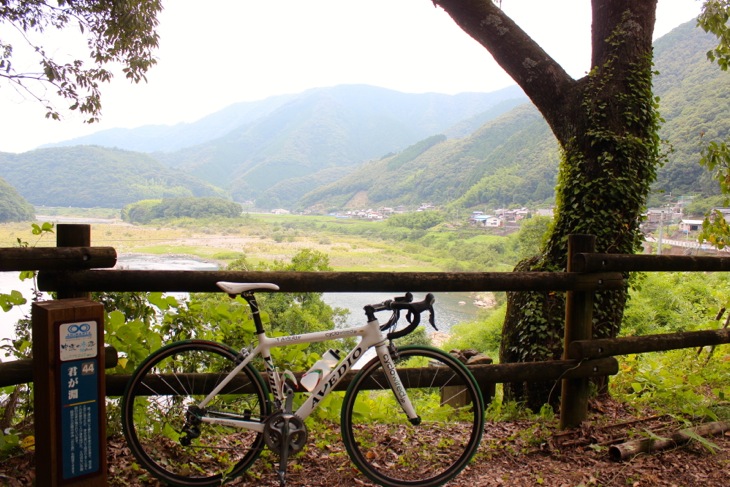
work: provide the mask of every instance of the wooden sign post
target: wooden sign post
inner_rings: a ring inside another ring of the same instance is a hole
[[[36,484],[44,486],[102,487],[107,485],[104,348],[103,305],[84,298],[74,298],[34,303],[32,309],[34,372],[34,395],[36,454]]]

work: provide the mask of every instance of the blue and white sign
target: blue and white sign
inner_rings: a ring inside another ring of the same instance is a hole
[[[69,479],[96,472],[100,469],[99,447],[99,390],[97,325],[95,321],[76,323],[68,323],[59,325],[60,370],[61,439],[63,462],[63,479]]]
[[[97,353],[98,341],[97,325],[96,321],[87,321],[89,322],[65,323],[60,325],[59,332],[60,360],[63,361],[75,360],[96,357]]]

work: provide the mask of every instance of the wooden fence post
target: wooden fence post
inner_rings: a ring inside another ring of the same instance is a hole
[[[569,344],[576,340],[590,340],[592,335],[593,291],[567,291],[566,296],[566,309],[563,359],[573,358],[568,355]],[[580,378],[576,379],[563,379],[560,410],[560,428],[564,429],[579,426],[587,417],[589,390],[590,383],[588,378]],[[570,235],[568,241],[568,251],[567,272],[574,272],[573,255],[579,253],[590,253],[595,252],[595,236],[589,235]]]
[[[107,485],[105,384],[103,333],[104,329],[104,306],[86,299],[79,298],[32,303],[34,407],[36,447],[36,485],[54,487],[59,485],[79,487],[102,487]]]
[[[56,230],[56,242],[57,247],[91,247],[91,226],[87,224],[58,224]],[[89,298],[91,293],[85,292],[71,292],[60,289],[57,292],[58,299],[73,298]]]

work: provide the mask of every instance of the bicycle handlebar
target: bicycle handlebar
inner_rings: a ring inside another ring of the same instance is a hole
[[[412,302],[413,296],[409,291],[404,296],[384,301],[380,303],[365,306],[364,308],[368,321],[375,321],[375,313],[382,311],[389,310],[393,311],[393,315],[385,324],[381,325],[381,330],[384,331],[395,326],[400,316],[400,311],[404,310],[408,311],[407,318],[409,325],[402,330],[389,333],[387,337],[392,340],[402,337],[412,332],[420,323],[420,314],[426,310],[430,311],[429,322],[434,329],[438,330],[435,324],[433,305],[435,298],[432,293],[428,293],[422,301]]]

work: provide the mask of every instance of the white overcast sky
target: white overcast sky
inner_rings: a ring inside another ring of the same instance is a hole
[[[160,17],[158,63],[149,74],[147,84],[132,85],[121,76],[103,87],[102,123],[84,124],[76,114],[65,112],[62,122],[44,120],[45,109],[33,100],[25,100],[9,86],[0,84],[0,152],[23,152],[45,144],[64,140],[109,128],[192,122],[236,102],[260,100],[273,95],[295,93],[311,88],[350,84],[370,84],[409,93],[437,92],[451,94],[462,92],[490,92],[515,83],[495,64],[488,52],[462,31],[441,8],[435,8],[431,0],[166,0]],[[502,0],[502,8],[572,75],[580,78],[590,67],[590,0]],[[655,38],[696,17],[701,8],[701,0],[659,0]],[[65,53],[62,41],[57,52]]]

